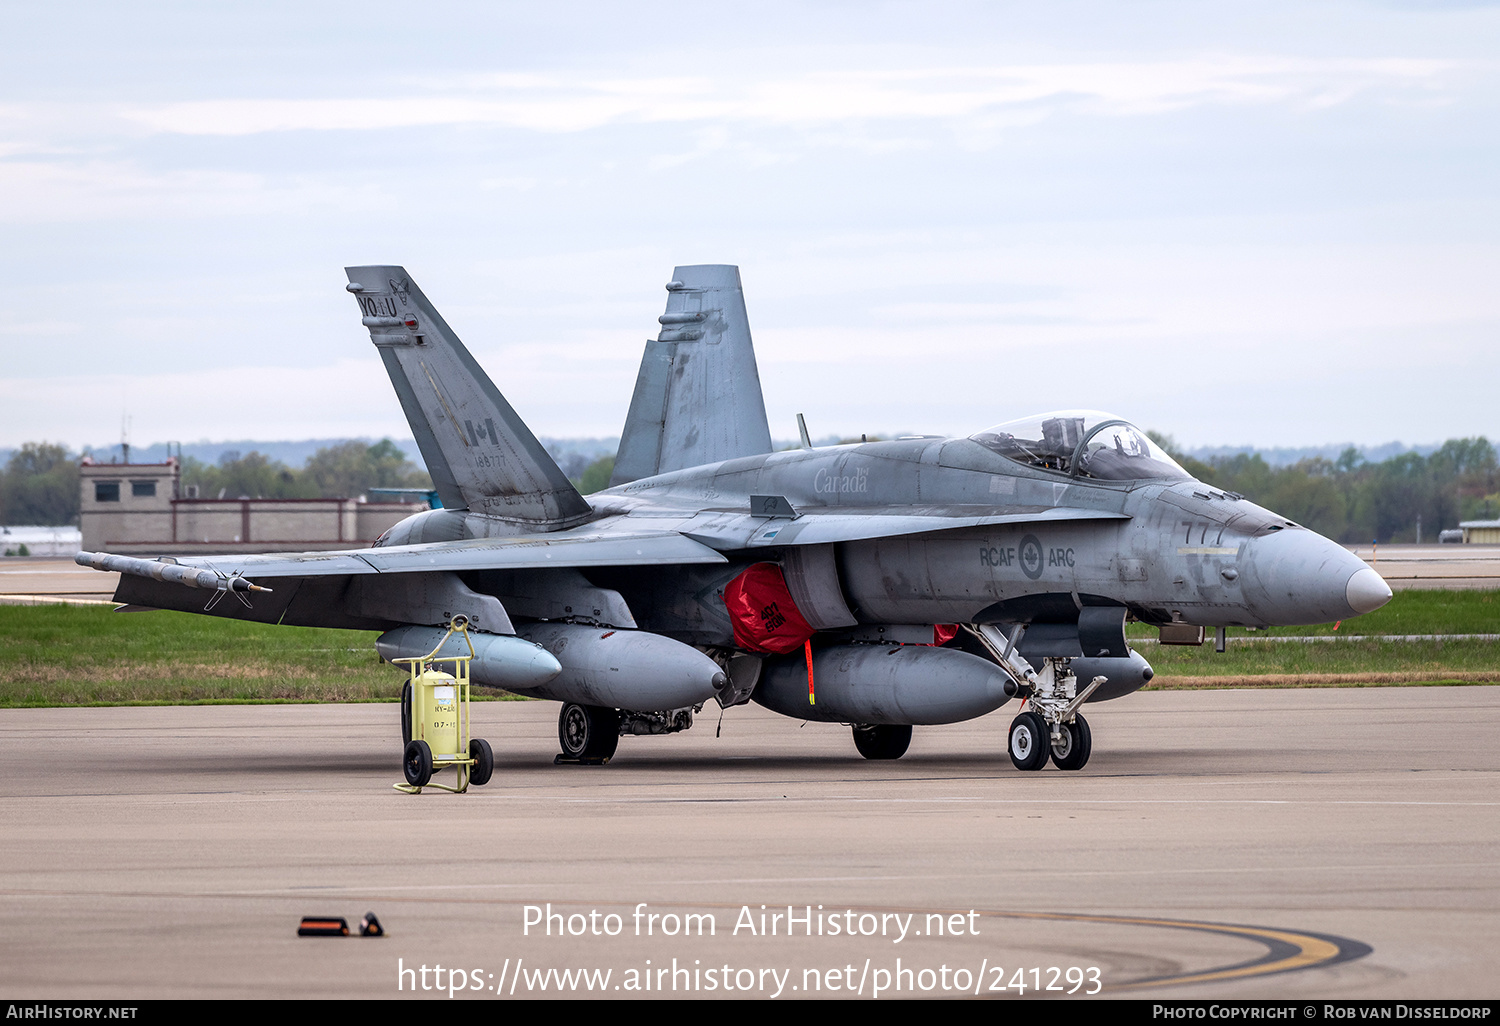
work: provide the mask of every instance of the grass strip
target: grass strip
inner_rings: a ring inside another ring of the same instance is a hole
[[[81,705],[395,701],[399,696],[404,673],[381,661],[374,650],[375,632],[278,626],[175,612],[120,614],[107,607],[51,605],[0,607],[0,708]],[[1152,646],[1143,650],[1158,674],[1151,688],[1383,686],[1441,683],[1500,683],[1500,644],[1471,640],[1389,641],[1377,635],[1500,633],[1500,591],[1399,591],[1385,608],[1343,624],[1339,632],[1363,634],[1364,640],[1346,641],[1328,625],[1253,632],[1231,628],[1228,652],[1216,654],[1211,643],[1200,647]],[[1235,644],[1235,637],[1323,634],[1341,639],[1329,644]],[[477,700],[515,697],[476,688]],[[1132,637],[1152,637],[1155,630],[1133,623]]]
[[[1372,613],[1343,621],[1336,632],[1334,624],[1271,628],[1261,631],[1252,631],[1245,628],[1228,628],[1228,637],[1244,636],[1261,637],[1353,634],[1366,635],[1463,634],[1500,633],[1500,590],[1436,590],[1414,589],[1395,592],[1390,602]],[[1143,624],[1129,624],[1126,631],[1129,637],[1154,637],[1157,629]]]
[[[361,702],[398,700],[405,672],[381,661],[374,648],[376,632],[278,626],[175,612],[119,614],[109,607],[49,606],[0,606],[0,708],[44,706],[288,702]],[[515,697],[475,688],[476,701]]]

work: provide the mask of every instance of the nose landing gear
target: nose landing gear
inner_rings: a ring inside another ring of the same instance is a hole
[[[1017,716],[1010,728],[1008,748],[1013,764],[1020,770],[1040,770],[1047,764],[1048,756],[1060,770],[1079,770],[1088,762],[1092,747],[1091,731],[1086,720],[1077,710],[1108,678],[1095,676],[1081,691],[1066,659],[1048,657],[1042,671],[1030,679],[1031,692],[1027,700],[1031,708]]]

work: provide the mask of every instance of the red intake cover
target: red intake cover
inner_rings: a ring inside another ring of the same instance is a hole
[[[764,562],[750,566],[725,587],[724,599],[733,624],[735,641],[741,647],[755,651],[780,654],[798,650],[815,632],[798,611],[788,590],[779,564]]]

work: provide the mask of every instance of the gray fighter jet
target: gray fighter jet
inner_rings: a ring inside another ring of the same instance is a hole
[[[78,563],[122,572],[116,602],[286,624],[381,630],[376,649],[387,659],[426,655],[454,615],[465,615],[474,631],[473,682],[560,702],[560,758],[601,764],[613,755],[620,735],[679,732],[712,700],[726,709],[751,700],[789,717],[846,723],[866,759],[900,758],[915,726],[965,721],[1023,697],[1006,746],[1018,769],[1082,768],[1092,749],[1082,704],[1125,696],[1151,679],[1151,666],[1126,643],[1128,620],[1158,626],[1162,642],[1203,643],[1205,628],[1326,623],[1377,609],[1392,596],[1383,578],[1344,548],[1249,501],[1195,481],[1135,425],[1101,412],[1067,411],[1009,421],[965,437],[921,436],[816,448],[773,451],[737,267],[709,265],[676,268],[658,336],[647,343],[609,489],[584,497],[571,483],[401,266],[349,267],[348,286],[422,451],[443,508],[416,513],[362,551],[143,559],[80,552]]]

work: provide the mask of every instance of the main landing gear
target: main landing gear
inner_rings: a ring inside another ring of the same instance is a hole
[[[912,739],[912,727],[908,725],[855,725],[852,730],[854,742],[859,753],[865,758],[871,760],[891,760],[898,759],[906,753]]]
[[[654,735],[675,733],[691,728],[695,712],[701,711],[701,705],[656,711],[635,711],[565,702],[559,714],[558,733],[561,752],[554,760],[556,764],[603,765],[614,757],[621,735]]]
[[[615,754],[620,736],[620,713],[614,709],[565,702],[560,712],[558,730],[561,753],[555,760],[556,764],[568,762],[590,765],[604,765]]]

